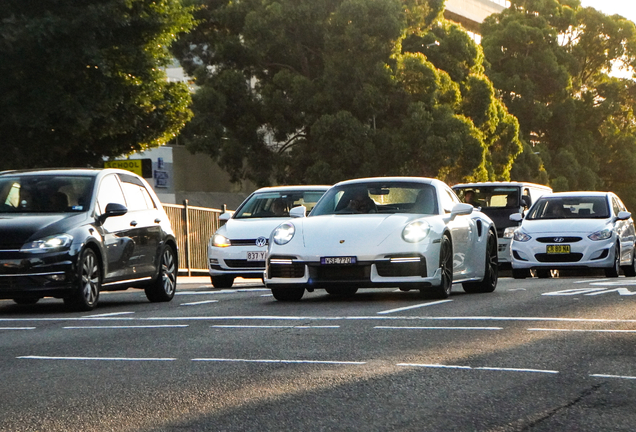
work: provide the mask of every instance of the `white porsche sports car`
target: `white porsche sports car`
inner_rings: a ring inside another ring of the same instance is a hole
[[[511,247],[512,255],[513,278],[521,279],[530,276],[530,270],[535,270],[538,277],[543,278],[552,277],[552,270],[584,268],[603,268],[607,277],[618,277],[621,267],[626,276],[636,276],[635,245],[635,229],[631,215],[617,196],[610,192],[563,192],[544,195],[535,203],[522,221],[521,214],[510,215],[511,219],[521,221],[521,226],[514,231]]]
[[[208,254],[209,270],[213,286],[217,288],[227,288],[232,287],[235,277],[262,278],[265,268],[268,240],[273,229],[277,227],[284,220],[289,219],[289,209],[301,205],[305,208],[312,208],[330,186],[280,186],[260,189],[251,194],[237,209],[234,214],[224,213],[219,216],[220,220],[225,222],[210,239],[208,246]]]
[[[290,211],[291,219],[277,227],[270,238],[265,283],[278,301],[296,301],[301,299],[305,290],[324,289],[331,295],[353,295],[360,288],[397,287],[401,290],[419,289],[423,294],[445,299],[450,295],[453,283],[461,282],[465,291],[471,293],[491,292],[495,290],[498,278],[497,245],[497,234],[491,219],[468,204],[461,203],[454,192],[443,182],[433,179],[414,177],[385,177],[344,181],[330,188],[307,217],[302,206]]]

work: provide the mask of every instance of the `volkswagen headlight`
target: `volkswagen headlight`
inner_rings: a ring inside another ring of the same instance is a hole
[[[20,252],[47,252],[58,249],[62,249],[70,247],[73,239],[72,235],[66,234],[61,234],[52,236],[30,242],[23,245]]]
[[[284,223],[277,227],[274,231],[272,235],[273,236],[273,240],[276,244],[281,245],[285,245],[291,241],[295,233],[295,226],[291,223]]]
[[[513,238],[515,241],[524,242],[530,241],[532,237],[525,233],[520,229],[516,229],[513,234]]]
[[[609,227],[607,227],[602,230],[593,233],[589,235],[588,234],[588,238],[594,241],[606,240],[607,239],[611,238],[612,234],[612,229]]]
[[[231,245],[231,241],[227,238],[224,236],[219,234],[215,234],[211,239],[210,244],[214,247],[222,247],[220,248],[232,246]]]
[[[416,221],[407,225],[404,229],[402,233],[402,238],[406,241],[410,243],[416,243],[421,241],[428,236],[430,230],[430,226],[428,222],[422,221]]]

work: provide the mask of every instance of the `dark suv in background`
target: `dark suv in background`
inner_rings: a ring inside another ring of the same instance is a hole
[[[12,299],[19,304],[32,304],[46,296],[60,298],[73,310],[88,311],[96,307],[100,291],[123,290],[132,287],[144,289],[148,300],[155,302],[170,301],[175,293],[178,267],[176,242],[167,216],[154,192],[144,179],[128,171],[113,169],[42,169],[0,172],[0,298]]]

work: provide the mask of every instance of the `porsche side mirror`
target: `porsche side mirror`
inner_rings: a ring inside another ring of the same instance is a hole
[[[298,218],[307,216],[306,215],[306,207],[302,205],[301,205],[291,209],[289,212],[289,216],[293,218]]]
[[[523,218],[522,214],[518,213],[514,213],[509,216],[509,220],[517,222],[521,222]]]
[[[471,204],[461,203],[454,205],[451,211],[450,216],[451,220],[455,218],[456,216],[461,215],[469,215],[473,212],[474,208]]]

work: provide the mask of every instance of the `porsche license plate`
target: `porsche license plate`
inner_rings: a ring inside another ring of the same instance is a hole
[[[570,245],[547,245],[547,248],[546,253],[549,254],[569,254],[570,252]]]
[[[356,264],[357,260],[356,261],[356,257],[349,256],[347,257],[321,257],[320,262],[323,265],[345,265]]]
[[[265,251],[257,251],[255,252],[247,252],[247,261],[264,261],[266,260],[267,252]]]

